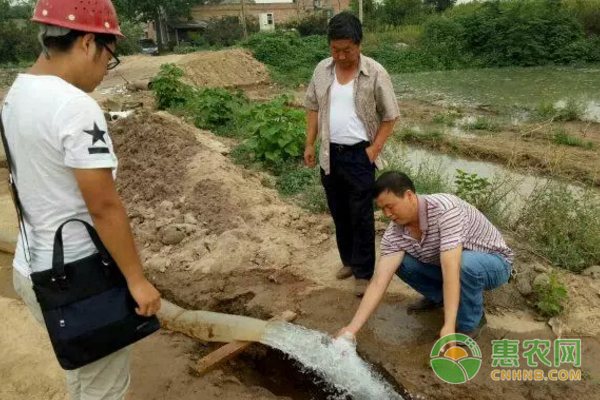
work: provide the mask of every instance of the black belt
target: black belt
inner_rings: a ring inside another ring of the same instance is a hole
[[[368,141],[362,141],[353,145],[347,145],[332,143],[330,143],[330,146],[331,152],[335,151],[340,153],[348,151],[358,150],[360,149],[364,149],[370,146],[372,144]]]

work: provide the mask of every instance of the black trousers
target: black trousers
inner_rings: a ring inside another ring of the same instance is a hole
[[[375,165],[370,161],[365,149],[369,146],[369,142],[362,142],[353,146],[336,145],[332,143],[330,149],[330,174],[326,175],[321,168],[321,179],[326,195],[329,209],[335,225],[337,245],[343,265],[352,268],[355,279],[370,279],[374,273],[375,259],[375,239],[374,216],[372,193],[375,180]]]

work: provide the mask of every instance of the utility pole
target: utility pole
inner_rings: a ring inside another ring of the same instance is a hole
[[[363,0],[359,0],[359,19],[362,25],[363,21]]]
[[[248,38],[247,25],[246,21],[245,4],[245,0],[240,0],[241,6],[241,16],[242,20],[243,36],[244,40],[247,40]]]

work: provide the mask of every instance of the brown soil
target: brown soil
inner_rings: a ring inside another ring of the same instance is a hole
[[[270,76],[266,67],[255,59],[249,51],[244,49],[232,49],[222,51],[193,53],[185,56],[179,63],[183,68],[185,72],[185,79],[192,84],[201,87],[242,87],[268,83],[270,80]]]

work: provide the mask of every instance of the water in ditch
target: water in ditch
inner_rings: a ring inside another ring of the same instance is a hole
[[[356,400],[405,400],[402,396],[396,392],[391,385],[357,354],[354,343],[344,339],[333,340],[327,334],[284,322],[276,322],[269,324],[261,342],[271,347],[278,349],[303,365],[307,372],[315,374],[335,389],[336,394],[328,397],[332,400],[340,400],[350,398]]]

